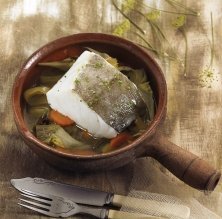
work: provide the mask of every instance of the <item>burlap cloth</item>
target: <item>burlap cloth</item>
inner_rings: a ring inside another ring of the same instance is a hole
[[[65,0],[61,1],[47,0],[0,0],[0,116],[1,121],[0,148],[0,218],[39,218],[39,216],[16,206],[17,201],[9,183],[11,178],[20,178],[28,176],[36,176],[85,186],[89,186],[103,190],[111,190],[115,188],[114,192],[121,193],[129,192],[128,196],[134,196],[171,204],[172,214],[156,211],[147,207],[147,214],[175,217],[175,205],[182,205],[190,208],[190,218],[203,218],[212,219],[222,217],[222,208],[221,183],[217,186],[216,191],[209,195],[192,189],[180,182],[150,158],[138,160],[128,167],[132,177],[125,172],[113,172],[106,174],[93,174],[85,175],[76,173],[72,174],[61,172],[50,167],[30,151],[19,136],[14,123],[11,105],[11,90],[14,79],[19,69],[28,56],[41,46],[59,37],[82,32],[100,32],[116,34],[147,47],[149,42],[155,51],[149,48],[148,52],[157,60],[163,70],[168,86],[168,112],[162,131],[168,136],[171,141],[207,160],[214,166],[221,170],[222,138],[221,130],[222,124],[222,112],[221,107],[222,103],[221,56],[222,46],[221,41],[222,37],[221,18],[222,2],[218,0],[207,1],[203,0],[191,1],[144,0],[129,1],[125,12],[143,31],[139,30],[116,9],[110,0]],[[155,36],[156,32],[145,17],[141,16],[140,11],[146,14],[151,12],[148,16],[162,31],[163,35]],[[123,206],[123,210],[130,211],[127,202]],[[114,2],[121,8],[124,0]],[[184,13],[194,15],[186,15],[186,23],[182,22]],[[115,178],[115,174],[122,174],[122,178]],[[157,8],[163,11],[156,13],[153,8]],[[173,14],[168,11],[179,12],[181,14]],[[134,211],[144,211],[137,207]],[[133,9],[129,4],[135,4]],[[107,180],[111,184],[106,184]]]

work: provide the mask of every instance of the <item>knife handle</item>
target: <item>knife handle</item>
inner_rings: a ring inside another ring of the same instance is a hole
[[[126,212],[113,210],[109,210],[108,214],[107,219],[125,219],[123,218],[130,219],[163,219],[163,217],[150,216],[150,215],[135,213]]]
[[[184,219],[188,219],[190,216],[190,208],[184,205],[180,204],[168,203],[159,201],[149,200],[131,197],[118,195],[114,194],[112,202],[113,205],[121,207],[121,206],[125,206],[132,209],[136,209],[138,211],[145,212],[149,212],[150,215],[153,215],[158,212],[159,215],[163,217],[174,217]]]

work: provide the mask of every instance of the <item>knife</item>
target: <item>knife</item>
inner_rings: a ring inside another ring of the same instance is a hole
[[[22,192],[26,190],[43,194],[56,196],[63,197],[79,204],[83,204],[97,206],[111,205],[113,206],[120,207],[124,205],[131,208],[148,212],[151,214],[158,212],[160,216],[164,216],[166,217],[173,216],[184,219],[189,218],[190,214],[190,208],[184,205],[180,204],[175,204],[163,202],[159,202],[154,200],[147,200],[131,197],[119,195],[112,193],[85,188],[79,186],[61,183],[45,179],[39,178],[33,178],[28,177],[20,179],[11,179],[11,184],[18,190]]]

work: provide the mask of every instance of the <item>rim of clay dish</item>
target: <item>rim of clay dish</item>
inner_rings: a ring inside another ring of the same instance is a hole
[[[15,79],[12,92],[12,104],[15,122],[20,133],[28,142],[38,145],[42,149],[51,153],[68,158],[89,159],[104,158],[114,156],[118,154],[123,153],[135,147],[140,144],[146,139],[155,133],[156,129],[159,124],[164,118],[166,110],[167,98],[167,88],[165,79],[161,69],[154,59],[143,49],[130,41],[119,37],[107,34],[99,33],[81,33],[60,38],[49,43],[45,45],[32,54],[27,60],[22,67]],[[101,43],[118,46],[118,47],[123,48],[131,53],[133,53],[140,58],[142,58],[144,63],[149,63],[150,69],[156,73],[152,73],[154,76],[157,84],[158,96],[159,101],[158,102],[156,112],[154,117],[152,121],[145,132],[133,142],[117,150],[108,153],[92,155],[82,155],[74,154],[57,150],[43,143],[36,138],[29,130],[24,120],[21,104],[22,89],[25,81],[25,77],[29,72],[42,58],[46,57],[54,51],[69,45],[74,45],[78,43],[83,43],[86,42],[90,42]]]

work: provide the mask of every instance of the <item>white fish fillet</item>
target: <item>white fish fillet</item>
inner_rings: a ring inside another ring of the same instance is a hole
[[[73,120],[81,127],[88,130],[93,136],[98,137],[112,138],[116,136],[118,132],[104,121],[95,111],[90,108],[87,104],[77,93],[73,91],[76,86],[74,82],[78,77],[85,69],[86,65],[89,61],[95,54],[91,52],[85,51],[81,55],[69,70],[46,94],[48,102],[51,108],[61,113],[62,114],[67,116]]]

